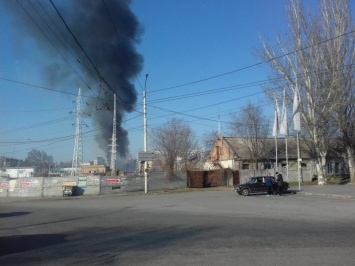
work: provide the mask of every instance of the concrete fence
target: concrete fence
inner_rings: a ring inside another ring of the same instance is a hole
[[[74,193],[77,195],[100,195],[101,183],[106,181],[100,176],[68,176],[66,177],[44,177],[22,178],[15,179],[7,178],[0,178],[0,197],[55,197],[63,195],[63,185],[72,183],[75,187],[74,188]]]
[[[131,192],[144,191],[144,177],[124,176],[103,176],[98,175],[94,176],[77,176],[55,177],[45,177],[23,178],[14,179],[10,178],[0,178],[0,197],[63,197],[63,185],[68,184],[75,184],[74,191],[74,195],[78,196],[83,195],[87,196],[94,195],[98,195],[117,194],[125,192]],[[150,173],[148,181],[149,190],[159,190],[174,189],[186,187],[186,172],[180,173],[179,174],[177,179],[170,181],[165,177],[164,173]]]

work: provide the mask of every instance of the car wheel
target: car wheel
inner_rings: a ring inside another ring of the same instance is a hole
[[[242,195],[244,196],[248,196],[250,194],[249,190],[245,188],[245,189],[242,190]]]

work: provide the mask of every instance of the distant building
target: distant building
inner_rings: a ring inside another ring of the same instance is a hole
[[[102,157],[96,157],[98,158],[94,159],[93,164],[96,165],[105,165],[106,163],[104,158]]]
[[[2,177],[15,178],[24,178],[33,177],[34,175],[34,167],[6,167],[1,170],[1,175]]]
[[[20,165],[23,161],[18,159],[4,157],[0,157],[0,167],[16,167]]]
[[[106,175],[109,171],[109,167],[105,165],[82,165],[82,175],[102,175],[106,176]]]

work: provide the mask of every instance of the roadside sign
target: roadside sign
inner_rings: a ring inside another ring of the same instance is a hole
[[[61,185],[66,186],[76,186],[76,182],[68,181],[67,182],[63,182],[63,184]]]
[[[108,179],[107,178],[106,183],[110,183],[113,184],[111,183],[117,184],[115,183],[120,183],[120,179]]]
[[[78,186],[78,187],[85,188],[87,185],[87,177],[78,177],[78,182],[77,180]]]
[[[138,161],[150,161],[154,160],[154,152],[145,152],[139,151],[138,154]]]

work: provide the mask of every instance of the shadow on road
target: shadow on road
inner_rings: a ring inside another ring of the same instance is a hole
[[[287,190],[289,191],[284,191],[282,194],[282,196],[291,196],[297,194],[298,191],[296,190]],[[263,192],[259,192],[261,193],[251,193],[249,196],[248,194],[249,198],[251,196],[267,196],[267,193]],[[280,195],[274,194],[271,195],[274,197],[278,196]],[[237,196],[241,196],[243,195],[239,195]]]
[[[12,254],[25,252],[31,250],[37,249],[48,246],[66,242],[65,235],[57,234],[43,234],[39,235],[19,235],[0,237],[0,257]]]
[[[30,212],[12,212],[8,213],[0,213],[0,218],[12,217],[17,216],[26,215],[32,213]]]

